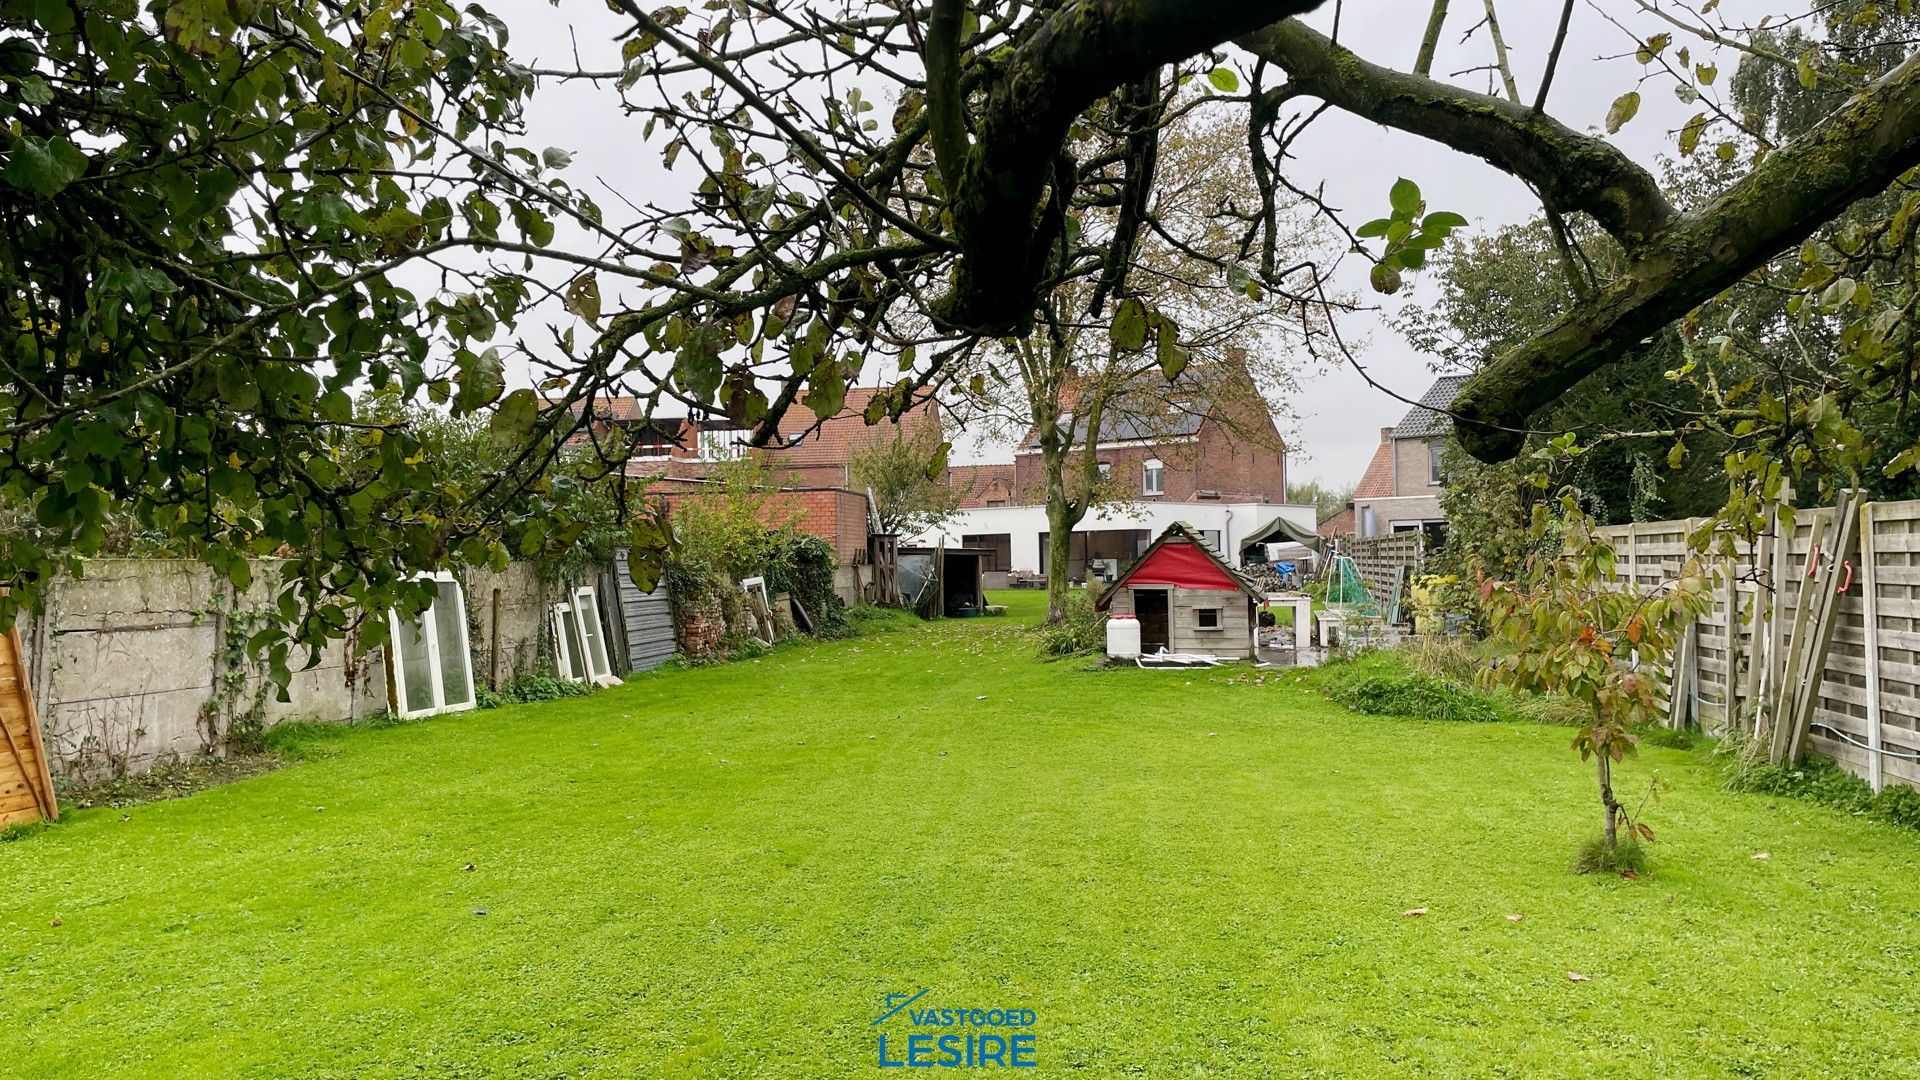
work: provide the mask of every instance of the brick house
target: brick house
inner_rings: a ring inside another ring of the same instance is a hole
[[[779,426],[781,445],[762,448],[749,446],[750,431],[722,418],[648,416],[645,400],[628,397],[605,397],[593,402],[594,428],[605,434],[636,438],[637,450],[625,463],[628,477],[652,478],[647,491],[671,504],[697,493],[720,463],[752,454],[764,462],[779,488],[766,502],[769,525],[786,524],[827,541],[836,551],[839,568],[836,582],[842,598],[855,603],[871,578],[867,565],[871,506],[865,491],[854,486],[849,467],[854,455],[882,441],[943,428],[939,405],[929,398],[916,403],[899,417],[869,426],[864,411],[883,387],[849,388],[841,411],[822,421],[807,407],[804,395],[784,415]],[[574,442],[585,442],[591,435],[579,435]]]
[[[1101,471],[1116,489],[1116,500],[1092,513],[1076,527],[1070,578],[1111,580],[1172,524],[1187,523],[1232,566],[1242,565],[1237,540],[1253,536],[1283,516],[1300,532],[1312,532],[1314,509],[1286,503],[1287,447],[1265,403],[1244,372],[1213,393],[1195,388],[1174,399],[1168,412],[1148,418],[1116,409],[1104,417],[1095,444]],[[956,486],[965,485],[961,513],[941,527],[909,541],[923,546],[938,542],[990,551],[988,574],[1045,573],[1047,559],[1044,464],[1031,432],[1015,449],[1012,463],[953,467],[949,475]],[[1075,432],[1075,444],[1085,444],[1085,431]]]
[[[1397,425],[1381,429],[1379,443],[1347,509],[1321,525],[1322,535],[1350,535],[1369,537],[1423,529],[1435,542],[1445,539],[1445,515],[1439,500],[1445,489],[1442,463],[1446,442],[1451,433],[1451,421],[1446,412],[1469,376],[1457,375],[1438,378],[1421,397],[1419,405],[1409,410]],[[1328,525],[1340,530],[1329,534]]]
[[[950,466],[948,473],[948,482],[959,494],[959,505],[965,509],[973,509],[1008,506],[1016,503],[1016,466],[1012,463],[994,463]]]
[[[691,416],[666,417],[646,415],[646,401],[631,397],[604,397],[593,402],[594,428],[603,433],[624,435],[638,439],[636,451],[627,461],[628,476],[656,475],[681,479],[705,477],[716,463],[753,453],[779,472],[782,483],[812,487],[851,487],[850,462],[856,454],[881,442],[903,435],[911,437],[930,427],[936,433],[943,429],[939,404],[930,398],[914,403],[898,420],[887,419],[874,426],[866,423],[865,410],[883,387],[849,388],[841,411],[822,421],[814,415],[803,394],[780,420],[780,445],[755,449],[749,446],[750,431],[724,418]],[[592,436],[581,433],[571,441],[584,445]]]

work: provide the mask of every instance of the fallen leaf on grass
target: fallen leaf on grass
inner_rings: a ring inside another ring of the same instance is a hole
[[[475,864],[470,862],[466,864],[461,869],[466,872],[473,872],[476,868]]]
[[[1640,876],[1639,872],[1631,869],[1622,871],[1621,876],[1625,879],[1631,881],[1637,880]]]
[[[1771,856],[1770,851],[1762,851],[1754,853],[1751,857],[1752,860],[1769,860]]]
[[[1416,917],[1423,916],[1428,913],[1428,908],[1423,907],[1419,908],[1414,908],[1403,911],[1403,917]]]
[[[1569,971],[1566,977],[1572,982],[1581,982],[1590,981],[1590,977],[1579,972]]]
[[[1518,913],[1506,914],[1505,918],[1510,922],[1519,923],[1525,919],[1525,915]]]
[[[57,917],[51,920],[51,927],[57,928],[63,925],[63,920]]]

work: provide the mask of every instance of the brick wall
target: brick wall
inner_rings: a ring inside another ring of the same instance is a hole
[[[1430,446],[1439,440],[1417,439],[1395,439],[1394,444],[1394,494],[1401,496],[1438,496],[1443,490],[1441,485],[1430,483]]]
[[[848,566],[865,561],[869,534],[868,502],[864,493],[836,487],[799,487],[770,492],[763,506],[762,519],[771,529],[790,524],[799,531],[821,538],[835,548],[837,565]],[[662,499],[670,508],[683,501],[714,493],[711,487],[664,480],[650,487],[650,493]]]
[[[1269,446],[1220,422],[1208,420],[1196,439],[1153,446],[1126,446],[1100,450],[1099,457],[1132,497],[1194,502],[1202,491],[1217,492],[1224,502],[1285,502],[1286,467],[1285,450],[1278,445],[1277,435]],[[1037,503],[1044,499],[1044,469],[1039,453],[1023,453],[1016,458],[1014,487],[1022,503]],[[1147,460],[1159,460],[1163,466],[1161,495],[1144,496],[1144,471]]]

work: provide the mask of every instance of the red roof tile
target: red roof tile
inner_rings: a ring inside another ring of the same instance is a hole
[[[991,501],[1007,504],[1014,502],[1015,465],[1011,463],[950,466],[948,473],[948,483],[960,494],[960,505],[964,508],[983,508]]]
[[[794,465],[844,465],[857,453],[905,428],[912,433],[921,423],[939,423],[936,403],[930,399],[919,402],[906,411],[898,422],[889,419],[871,427],[866,422],[865,411],[872,399],[886,388],[861,387],[848,389],[843,410],[813,428],[818,419],[806,405],[804,394],[780,421],[782,436],[800,441],[779,451],[780,459]]]
[[[1395,494],[1393,481],[1394,451],[1391,439],[1383,438],[1355,490],[1353,497],[1357,499],[1390,497]]]

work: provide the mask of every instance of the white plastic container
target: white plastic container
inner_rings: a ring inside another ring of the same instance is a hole
[[[1115,614],[1108,619],[1106,629],[1107,655],[1112,658],[1132,660],[1141,655],[1141,630],[1139,622],[1134,616],[1126,614]]]

